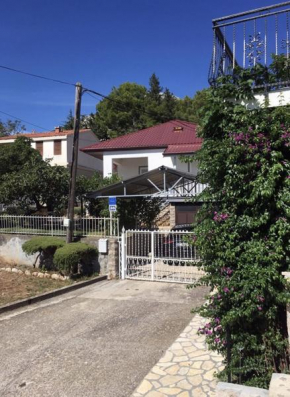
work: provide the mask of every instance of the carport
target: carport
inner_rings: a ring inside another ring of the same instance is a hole
[[[199,183],[196,176],[189,173],[178,171],[168,167],[162,166],[138,176],[101,188],[94,192],[88,193],[85,197],[92,198],[104,198],[112,196],[121,198],[150,197],[154,198],[155,197],[163,198],[169,201],[185,201],[183,200],[197,195],[202,192],[206,185]]]

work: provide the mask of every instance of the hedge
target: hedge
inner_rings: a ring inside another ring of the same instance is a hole
[[[63,239],[55,237],[45,236],[37,236],[25,242],[22,246],[23,251],[27,254],[30,255],[37,253],[35,252],[52,251],[53,254],[55,250],[65,245],[65,241]]]
[[[62,271],[67,274],[71,274],[77,272],[79,265],[90,266],[92,261],[95,259],[98,253],[97,249],[93,247],[83,243],[78,242],[74,243],[67,244],[57,249],[54,255],[54,264],[57,266],[58,270]]]

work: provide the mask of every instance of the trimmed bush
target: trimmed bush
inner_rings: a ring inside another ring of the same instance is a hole
[[[65,244],[63,247],[58,248],[55,253],[53,260],[59,271],[61,271],[66,274],[85,273],[91,273],[93,269],[92,262],[97,256],[98,252],[96,248],[83,243],[78,242],[76,243]]]
[[[65,241],[63,239],[55,237],[43,236],[37,236],[39,237],[34,237],[23,244],[22,248],[25,253],[29,255],[36,253],[36,252],[47,251],[55,250],[65,245]]]
[[[53,256],[56,250],[61,247],[65,245],[65,241],[61,238],[46,236],[37,236],[25,242],[22,246],[23,251],[27,254],[30,255],[34,254],[38,252],[39,253],[34,264],[34,268],[38,258],[40,259],[39,266],[48,270],[54,269]]]

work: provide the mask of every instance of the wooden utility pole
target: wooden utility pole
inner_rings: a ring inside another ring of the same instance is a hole
[[[70,174],[69,196],[68,199],[68,222],[66,242],[71,243],[73,239],[74,221],[74,210],[76,191],[76,181],[77,171],[78,157],[79,135],[80,122],[81,104],[81,99],[83,91],[81,83],[76,83],[75,104],[74,129],[72,155]]]

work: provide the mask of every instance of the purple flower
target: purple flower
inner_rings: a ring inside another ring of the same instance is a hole
[[[228,293],[230,291],[229,288],[226,287],[222,290],[226,293]]]
[[[261,306],[257,306],[258,310],[261,311],[263,310]]]
[[[219,343],[220,342],[220,338],[216,338],[214,339],[215,343]]]

